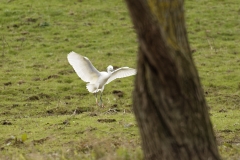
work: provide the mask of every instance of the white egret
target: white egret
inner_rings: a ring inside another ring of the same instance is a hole
[[[94,93],[95,95],[96,100],[96,104],[98,104],[97,97],[97,92],[101,91],[100,99],[101,103],[100,104],[103,108],[102,98],[102,94],[105,85],[118,78],[122,78],[134,75],[136,74],[136,69],[131,68],[127,67],[122,67],[115,70],[113,70],[113,66],[109,65],[107,68],[107,72],[99,72],[92,64],[88,58],[78,54],[73,51],[69,53],[67,57],[68,61],[73,68],[77,74],[84,82],[88,82],[86,86],[89,92]]]

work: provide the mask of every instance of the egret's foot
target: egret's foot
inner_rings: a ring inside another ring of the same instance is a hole
[[[98,105],[100,107],[104,107],[104,104],[101,102],[99,102]]]
[[[71,116],[75,116],[76,114],[76,110],[77,110],[76,108]]]

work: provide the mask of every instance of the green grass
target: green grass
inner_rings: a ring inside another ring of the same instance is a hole
[[[103,99],[105,103],[105,109],[96,108],[94,96],[87,91],[84,83],[77,76],[67,61],[66,56],[71,50],[88,57],[99,70],[106,70],[107,65],[135,67],[137,47],[136,36],[125,5],[122,1],[114,1],[92,0],[86,1],[76,0],[68,1],[50,0],[46,1],[18,0],[2,0],[0,4],[0,101],[0,159],[120,159],[141,159],[142,155],[138,130],[132,111],[132,102],[131,98],[134,76],[110,83],[105,88]],[[194,50],[193,56],[199,72],[210,110],[212,120],[221,155],[225,159],[239,159],[240,149],[239,145],[240,139],[240,68],[240,21],[240,3],[236,0],[207,0],[197,1],[187,0],[185,6],[188,35],[192,50]],[[119,97],[113,94],[113,90],[119,90],[123,92],[123,97]],[[72,116],[75,109],[77,114]]]

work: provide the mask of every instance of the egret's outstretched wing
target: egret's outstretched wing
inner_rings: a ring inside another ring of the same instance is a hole
[[[118,78],[122,78],[130,76],[135,75],[137,71],[135,71],[137,70],[132,68],[126,67],[122,67],[114,71],[113,72],[112,74],[106,83],[107,84],[114,80]]]
[[[67,57],[69,63],[70,63],[77,74],[83,81],[92,83],[96,82],[99,76],[100,76],[100,72],[95,68],[87,57],[84,57],[72,51],[72,52],[69,53]]]

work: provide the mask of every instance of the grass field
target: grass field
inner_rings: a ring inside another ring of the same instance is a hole
[[[137,126],[132,110],[132,102],[131,98],[134,77],[117,80],[107,85],[103,95],[104,109],[95,106],[95,97],[87,91],[84,83],[77,76],[67,61],[66,56],[71,50],[88,57],[97,68],[102,71],[110,64],[116,67],[127,66],[135,68],[137,47],[136,36],[125,5],[123,1],[83,0],[44,0],[40,1],[26,0],[1,0],[0,7],[0,98],[0,159],[114,159],[123,160],[142,159],[141,144]],[[236,0],[203,0],[199,1],[185,0],[185,9],[188,34],[195,62],[198,69],[210,110],[211,117],[221,155],[225,159],[240,159],[240,37],[240,2]],[[115,94],[118,90],[122,94]],[[72,115],[75,109],[77,114]]]

